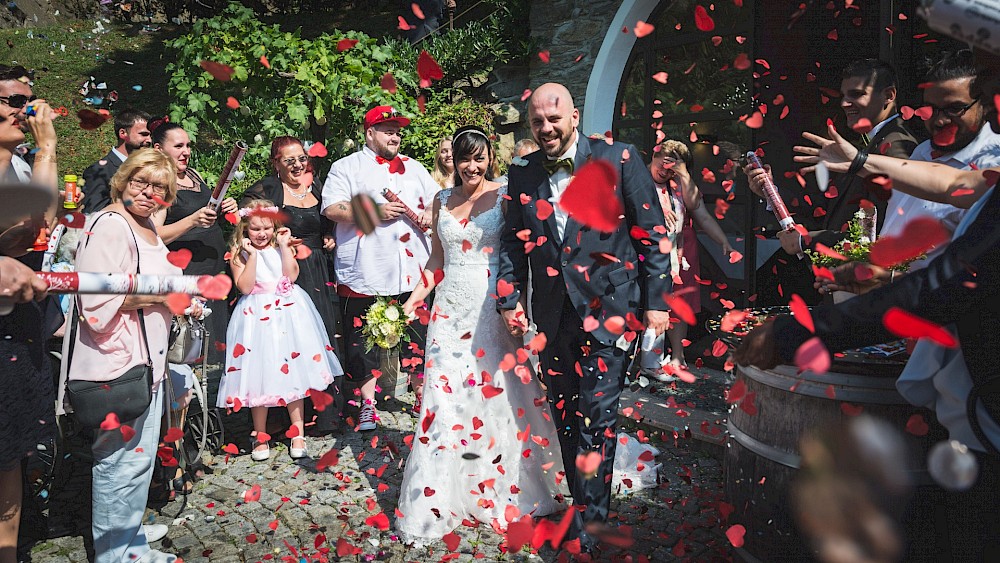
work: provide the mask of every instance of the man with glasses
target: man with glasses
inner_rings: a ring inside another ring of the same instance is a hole
[[[954,52],[946,52],[930,66],[920,83],[923,90],[924,107],[930,109],[931,115],[923,122],[931,138],[918,146],[910,156],[910,160],[933,161],[959,169],[985,169],[1000,166],[1000,136],[986,124],[986,111],[979,99],[970,92],[970,86],[976,78],[977,72],[971,50],[962,50]],[[939,220],[950,232],[954,232],[966,210],[949,204],[928,201],[894,190],[888,203],[886,217],[879,236],[900,236],[907,222],[919,217],[931,217]],[[943,244],[929,252],[926,259],[915,261],[909,268],[920,269],[945,249]]]
[[[85,182],[82,189],[85,196],[83,203],[85,213],[93,213],[99,211],[111,203],[109,189],[110,180],[131,152],[152,145],[151,135],[148,125],[151,116],[143,111],[127,109],[115,114],[114,122],[116,139],[118,143],[106,156],[86,169],[83,174]]]
[[[365,145],[361,150],[339,160],[332,165],[323,189],[322,206],[324,215],[336,223],[335,235],[336,243],[335,268],[343,322],[345,362],[348,380],[360,389],[361,409],[357,430],[373,430],[377,427],[375,371],[380,369],[381,350],[375,348],[365,353],[365,338],[362,332],[362,317],[378,297],[389,297],[404,303],[418,281],[430,252],[430,239],[421,227],[430,227],[430,211],[438,186],[427,170],[417,161],[399,154],[402,136],[401,129],[411,122],[390,106],[378,106],[368,111],[364,118]],[[418,322],[411,325],[417,334],[400,352],[402,368],[410,374],[411,384],[419,395],[421,382],[415,376],[421,373],[426,324]],[[360,197],[369,197],[376,202],[381,221],[368,235],[361,232],[352,214],[352,202]],[[407,206],[421,217],[417,226],[403,214]],[[391,190],[403,203],[388,201],[383,195],[384,190]]]

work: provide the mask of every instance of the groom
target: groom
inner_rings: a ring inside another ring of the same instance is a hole
[[[593,551],[598,541],[583,530],[584,523],[605,523],[609,512],[618,404],[640,327],[635,326],[639,319],[660,333],[669,326],[664,294],[671,290],[669,256],[658,252],[663,230],[663,215],[651,176],[634,146],[585,138],[577,130],[580,116],[566,87],[550,82],[536,89],[528,102],[529,125],[541,150],[526,155],[527,165],[509,167],[509,197],[501,248],[498,279],[513,285],[514,291],[499,297],[497,306],[513,336],[523,336],[527,321],[522,303],[531,271],[533,316],[540,334],[544,334],[548,343],[540,354],[541,370],[559,437],[568,483],[577,509],[567,540],[579,537],[582,551]],[[616,193],[625,211],[623,220],[610,235],[584,226],[565,213],[557,203],[576,171],[595,158],[614,166],[619,178]],[[539,200],[554,202],[554,212],[539,218]],[[632,339],[623,338],[624,330],[632,333]],[[526,241],[535,246],[526,252]]]

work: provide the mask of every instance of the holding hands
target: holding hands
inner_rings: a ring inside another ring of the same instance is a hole
[[[512,336],[519,337],[524,335],[529,325],[525,310],[519,301],[513,309],[503,310],[502,315],[508,330]]]

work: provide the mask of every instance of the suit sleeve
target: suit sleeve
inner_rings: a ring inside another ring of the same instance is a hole
[[[83,203],[84,211],[89,214],[99,211],[111,203],[110,198],[110,194],[109,177],[106,169],[106,165],[95,163],[86,169],[83,174],[84,183],[81,189],[84,195]]]
[[[994,190],[989,201],[965,233],[949,245],[944,252],[925,268],[908,274],[897,282],[833,306],[823,306],[812,311],[816,334],[831,352],[835,352],[893,340],[897,338],[882,325],[883,314],[893,307],[898,307],[940,325],[948,325],[977,314],[982,310],[996,308],[995,302],[1000,279],[1000,192]],[[776,327],[776,339],[782,359],[791,362],[799,345],[812,336],[793,319],[782,319]]]
[[[501,281],[513,285],[513,292],[508,295],[500,296],[498,289],[497,311],[514,309],[527,284],[528,274],[528,261],[523,242],[517,237],[517,233],[524,229],[523,208],[520,197],[520,192],[517,188],[521,175],[518,170],[511,170],[509,176],[508,199],[506,203],[505,219],[502,233],[497,278],[499,287]]]
[[[640,282],[642,286],[643,310],[667,311],[669,309],[664,298],[672,289],[672,281],[669,255],[659,252],[659,243],[665,235],[664,214],[651,175],[638,156],[639,152],[634,146],[628,145],[625,149],[630,157],[622,163],[622,193],[625,204],[625,216],[631,242],[641,259],[637,266],[640,270]],[[632,227],[639,227],[649,235],[638,237],[632,235]]]

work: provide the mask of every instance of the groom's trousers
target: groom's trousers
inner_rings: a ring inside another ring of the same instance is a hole
[[[582,549],[589,550],[595,546],[595,539],[582,532],[584,525],[593,522],[602,523],[607,521],[612,491],[611,480],[617,442],[616,433],[619,399],[624,387],[625,376],[633,355],[634,345],[628,350],[602,344],[583,329],[582,321],[567,296],[563,304],[558,334],[546,334],[547,344],[541,354],[541,380],[545,383],[554,423],[559,435],[562,456],[574,505],[584,508],[582,513],[577,513],[566,539],[571,540],[579,533]],[[585,460],[591,451],[601,455],[594,476],[578,475],[577,459]]]

